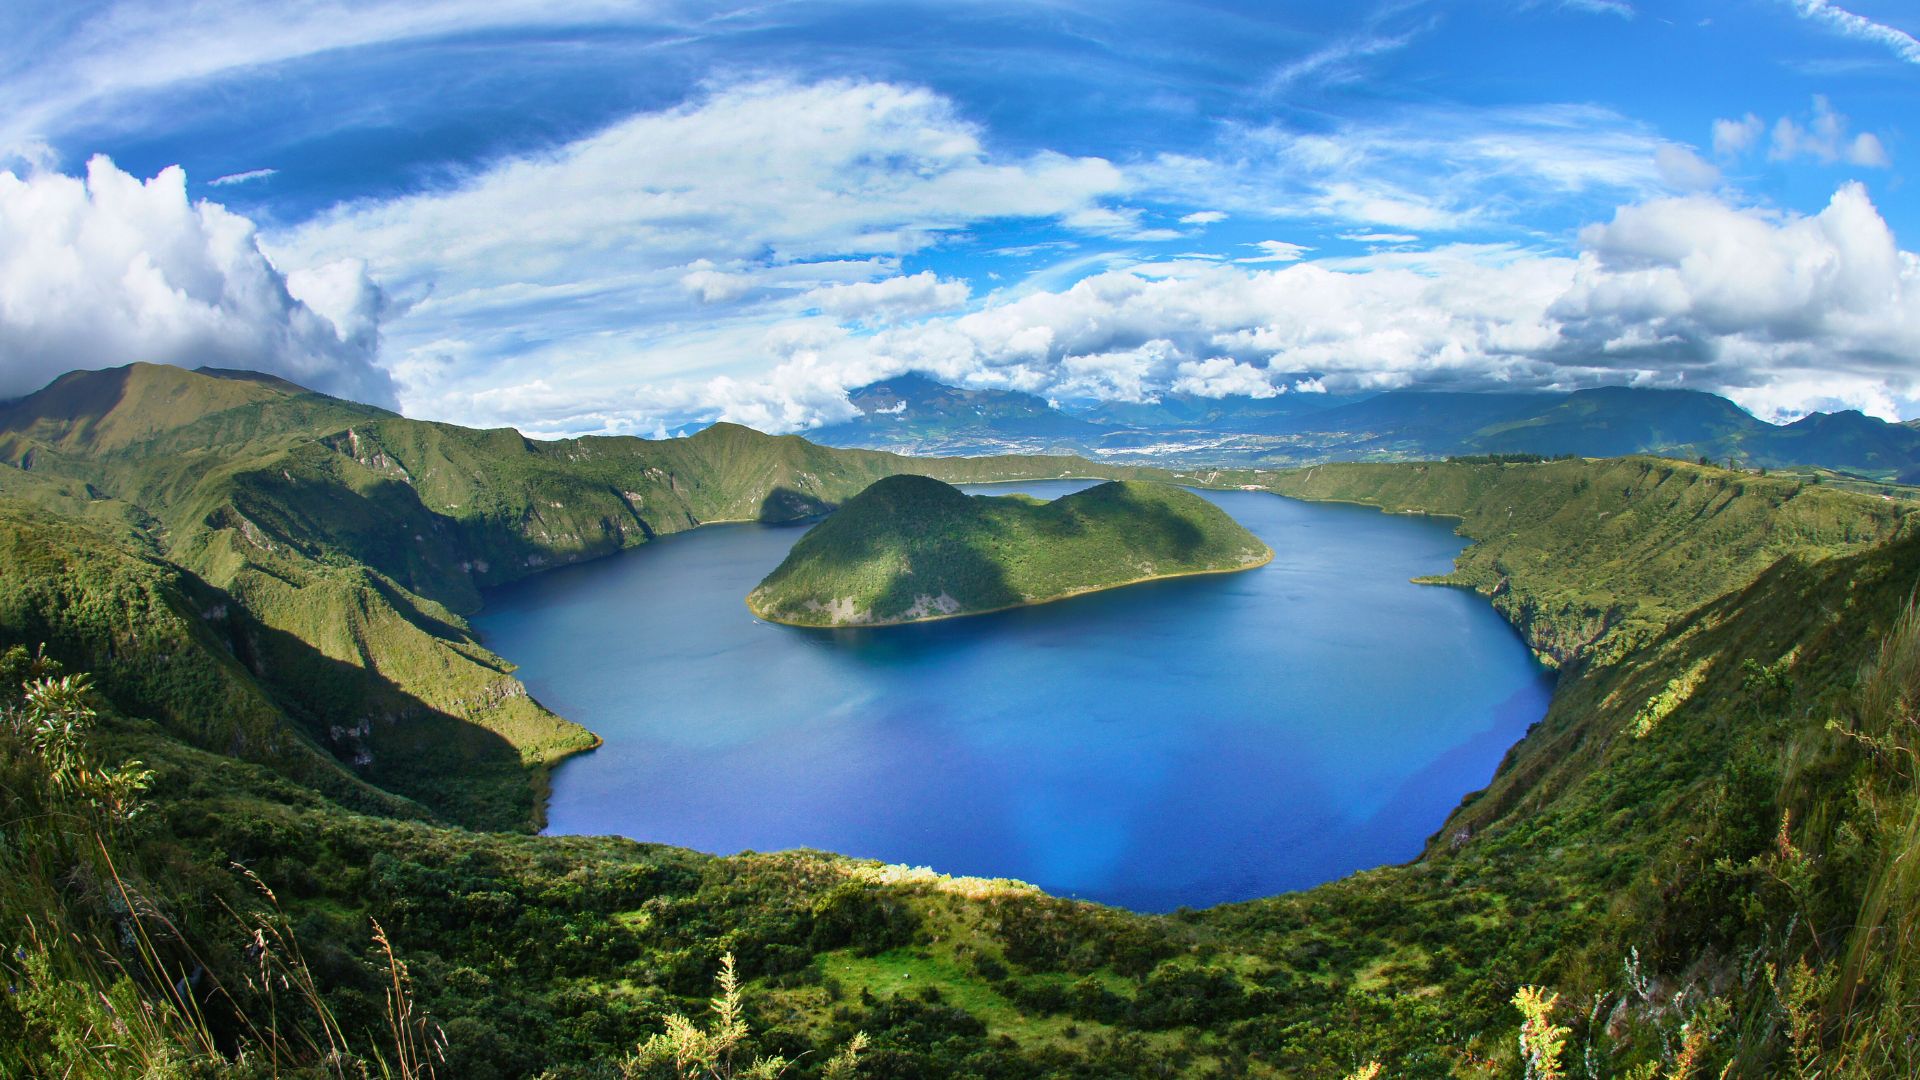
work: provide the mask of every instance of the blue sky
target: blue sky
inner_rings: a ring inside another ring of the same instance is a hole
[[[627,2],[27,3],[0,12],[0,169],[0,389],[24,393],[62,369],[149,359],[265,368],[425,417],[555,434],[652,431],[717,416],[786,431],[844,417],[846,388],[907,369],[1075,400],[1414,387],[1540,389],[1627,382],[1715,390],[1771,418],[1849,406],[1892,417],[1920,414],[1920,202],[1906,184],[1920,113],[1920,13],[1908,2],[1533,0],[1332,5],[1271,3],[655,3]]]

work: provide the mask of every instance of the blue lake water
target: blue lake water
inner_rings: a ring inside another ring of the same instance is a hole
[[[1237,491],[1202,492],[1276,549],[1273,563],[1245,573],[1163,581],[987,616],[868,630],[807,630],[760,623],[742,598],[783,557],[807,526],[717,525],[493,591],[476,625],[541,702],[604,736],[603,748],[565,763],[554,773],[549,832],[624,835],[718,853],[810,847],[970,875],[1020,878],[1056,892],[1153,912],[1260,897],[1413,857],[1462,795],[1485,785],[1505,750],[1544,714],[1552,684],[1510,627],[1472,592],[1410,584],[1409,577],[1444,571],[1463,544],[1449,523]],[[1087,483],[1057,481],[967,489],[1055,498]]]

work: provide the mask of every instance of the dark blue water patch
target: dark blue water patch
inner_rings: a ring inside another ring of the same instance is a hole
[[[544,704],[603,735],[606,745],[555,770],[549,832],[622,835],[718,853],[810,847],[964,874],[1023,879],[1055,892],[1154,912],[1265,896],[1413,857],[1463,794],[1486,784],[1504,751],[1545,711],[1552,684],[1510,627],[1472,592],[1412,585],[1409,578],[1445,570],[1464,542],[1443,522],[1237,491],[1204,493],[1276,549],[1272,564],[1244,573],[1156,582],[993,615],[870,630],[803,630],[757,621],[743,599],[808,526],[721,525],[674,537],[598,562],[562,569],[492,592],[477,626]],[[1062,481],[968,490],[1054,497],[1087,485]]]

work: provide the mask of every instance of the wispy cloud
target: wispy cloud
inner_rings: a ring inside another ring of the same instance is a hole
[[[1268,239],[1248,245],[1259,250],[1259,255],[1239,258],[1233,261],[1244,264],[1293,262],[1301,260],[1315,248],[1295,243]]]
[[[1132,171],[1148,189],[1193,202],[1204,201],[1242,215],[1289,219],[1323,219],[1395,232],[1455,231],[1512,219],[1543,207],[1563,208],[1573,196],[1596,195],[1616,203],[1620,197],[1649,196],[1672,190],[1656,158],[1665,141],[1619,113],[1589,105],[1545,105],[1491,109],[1427,106],[1400,108],[1368,121],[1348,121],[1329,130],[1305,131],[1282,125],[1227,127],[1218,146],[1205,155],[1165,155]]]
[[[278,174],[278,170],[273,168],[259,168],[221,176],[207,182],[210,186],[221,187],[238,185],[268,178]]]
[[[1275,69],[1266,81],[1265,89],[1268,94],[1279,94],[1305,82],[1320,84],[1349,82],[1360,78],[1364,70],[1363,61],[1405,48],[1417,34],[1411,32],[1395,35],[1366,33],[1337,40]]]
[[[1037,221],[1081,239],[1154,235],[1121,200],[1135,185],[1122,169],[1100,158],[995,151],[945,97],[920,88],[854,80],[803,84],[775,81],[718,86],[679,107],[637,115],[552,153],[501,161],[452,190],[349,204],[271,238],[275,259],[294,268],[359,257],[406,309],[384,327],[387,350],[409,409],[471,421],[495,419],[464,412],[478,388],[498,383],[507,374],[573,387],[591,400],[709,372],[735,373],[766,362],[766,327],[812,309],[863,321],[894,319],[966,302],[966,286],[931,274],[899,275],[900,261],[985,222]],[[731,342],[728,349],[689,346],[719,336]]]
[[[1885,46],[1901,59],[1909,63],[1920,64],[1920,40],[1900,29],[1872,20],[1824,0],[1787,0],[1803,18],[1824,24],[1844,36]]]

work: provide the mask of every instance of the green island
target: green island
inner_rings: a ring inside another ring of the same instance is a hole
[[[1240,571],[1266,564],[1274,553],[1217,506],[1179,487],[1148,481],[1110,481],[1046,503],[1023,496],[969,496],[940,480],[906,473],[877,481],[811,530],[747,597],[748,606],[760,619],[802,626],[881,626],[981,614],[1164,578]]]
[[[1908,505],[1806,482],[1660,458],[1335,465],[1283,472],[1156,473],[1059,458],[915,460],[718,427],[683,440],[557,440],[415,422],[248,374],[137,367],[70,375],[0,414],[0,1077],[598,1077],[681,1076],[658,1055],[662,1031],[707,1032],[715,973],[731,969],[729,1054],[792,1059],[791,1076],[847,1075],[842,1051],[859,1043],[859,1077],[1893,1077],[1919,1074],[1920,732],[1912,719],[1920,694],[1920,535]],[[1050,896],[1016,882],[953,878],[808,850],[718,857],[622,839],[535,836],[544,768],[595,739],[539,704],[467,626],[483,587],[718,520],[809,517],[905,471],[957,482],[1084,475],[1242,487],[1456,518],[1471,544],[1444,581],[1485,595],[1560,672],[1551,709],[1436,832],[1420,857],[1294,894],[1156,917]]]

